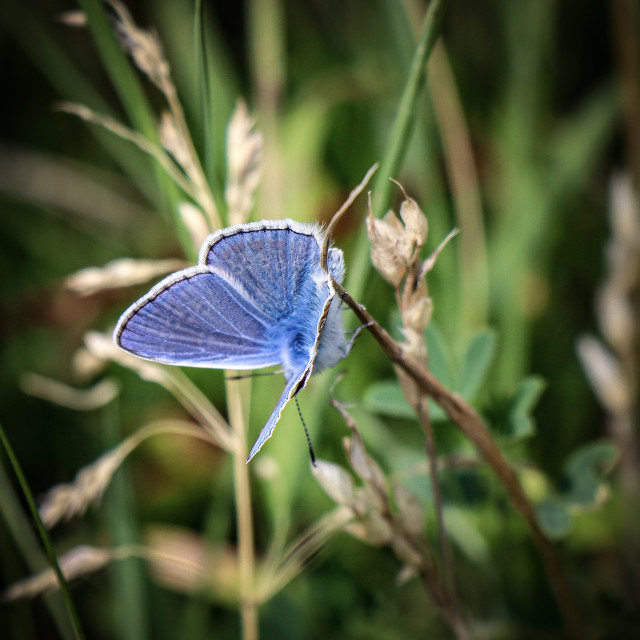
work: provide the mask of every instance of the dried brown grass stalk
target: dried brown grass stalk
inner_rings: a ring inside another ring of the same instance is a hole
[[[160,146],[156,144],[141,134],[126,126],[109,116],[95,112],[85,105],[69,102],[61,102],[56,105],[59,110],[76,116],[87,122],[100,126],[117,136],[132,143],[145,153],[155,159],[180,189],[186,194],[196,200],[198,199],[198,193],[189,179],[178,167],[167,152]]]
[[[193,196],[205,213],[212,229],[220,228],[221,219],[188,129],[185,116],[172,79],[170,66],[164,54],[160,40],[155,32],[143,30],[137,26],[125,5],[118,0],[108,0],[117,15],[116,31],[124,50],[130,54],[135,64],[156,86],[163,94],[170,110],[162,116],[159,133],[163,145],[188,177],[193,191]]]
[[[178,420],[167,420],[150,424],[140,429],[115,447],[105,453],[92,463],[81,469],[77,474],[73,482],[56,485],[49,490],[42,499],[39,510],[42,521],[46,528],[50,529],[58,523],[83,514],[92,505],[99,503],[114,474],[129,454],[146,439],[154,435],[169,434],[183,435],[211,442],[209,435],[192,423]]]
[[[99,382],[92,387],[85,389],[79,389],[49,378],[33,373],[26,373],[21,377],[20,384],[22,390],[29,395],[69,408],[82,411],[94,410],[104,406],[113,400],[118,394],[120,390],[120,383],[110,378],[105,379]]]
[[[86,545],[82,545],[75,548],[58,558],[59,565],[65,579],[71,581],[93,574],[103,568],[115,558],[111,550]],[[52,568],[48,568],[34,575],[20,581],[7,588],[0,596],[0,601],[6,602],[26,598],[32,598],[59,588],[58,578]]]
[[[340,466],[320,460],[315,471],[317,480],[329,495],[352,516],[342,525],[345,531],[370,545],[389,546],[404,566],[398,577],[403,581],[417,575],[427,592],[441,611],[459,640],[469,640],[471,636],[460,614],[456,601],[449,590],[442,588],[435,556],[424,534],[425,511],[419,501],[398,481],[389,482],[380,466],[367,452],[362,438],[353,419],[341,403],[331,400],[332,404],[341,414],[352,433],[351,439],[345,439],[344,444],[350,466],[362,483],[356,486],[351,475]]]
[[[226,149],[228,172],[225,191],[225,197],[229,211],[229,224],[233,225],[246,222],[253,204],[255,192],[260,181],[263,140],[261,135],[255,128],[255,122],[250,116],[245,101],[239,101],[232,115],[227,131]]]
[[[173,394],[181,404],[201,425],[207,432],[213,443],[227,451],[234,451],[239,445],[236,437],[231,431],[227,423],[221,415],[202,392],[191,382],[187,376],[178,369],[165,366],[133,356],[116,347],[110,335],[92,331],[85,335],[85,344],[87,348],[95,357],[104,361],[113,361],[136,372],[142,379],[160,384]]]
[[[415,383],[420,393],[431,397],[444,411],[465,436],[471,441],[502,483],[513,506],[523,517],[538,548],[566,625],[567,634],[576,640],[586,637],[581,616],[570,589],[561,563],[550,540],[539,525],[534,508],[524,491],[517,476],[479,416],[464,400],[444,387],[426,368],[423,364],[390,336],[361,304],[354,300],[340,284],[331,278],[331,287],[369,331],[393,364],[400,368]],[[322,265],[326,268],[330,234],[327,234],[322,253]],[[332,230],[347,207],[343,206],[334,216],[328,227]],[[365,185],[365,181],[351,193],[348,203],[352,202]]]
[[[65,279],[64,283],[67,288],[75,293],[85,296],[94,294],[101,291],[141,284],[159,276],[184,268],[189,265],[184,261],[172,259],[162,260],[151,260],[124,258],[111,261],[101,267],[88,267],[76,272]]]

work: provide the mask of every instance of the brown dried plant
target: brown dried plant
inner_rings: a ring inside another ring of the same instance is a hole
[[[441,544],[446,591],[453,606],[455,620],[460,620],[453,585],[452,563],[442,516],[442,504],[439,496],[435,451],[426,398],[431,397],[444,411],[453,423],[475,447],[503,485],[513,506],[524,519],[537,546],[564,619],[568,636],[576,640],[585,637],[582,620],[562,566],[551,541],[540,526],[535,510],[518,477],[476,411],[458,395],[448,390],[429,372],[427,355],[422,336],[416,331],[427,322],[432,309],[423,276],[431,269],[437,256],[452,235],[451,233],[427,261],[420,262],[416,249],[423,244],[427,229],[426,222],[418,219],[419,208],[407,197],[403,204],[406,220],[401,220],[393,213],[387,214],[381,221],[370,218],[368,223],[372,249],[372,261],[380,270],[381,275],[394,287],[402,315],[404,342],[396,342],[362,305],[352,298],[348,291],[332,278],[330,283],[335,292],[352,311],[374,338],[400,373],[399,379],[406,397],[413,406],[424,432]],[[347,207],[364,187],[372,171],[354,191],[345,204],[335,215],[327,229],[332,230]],[[326,269],[329,244],[328,233],[322,250],[322,263]],[[466,633],[465,628],[452,627],[458,633]]]

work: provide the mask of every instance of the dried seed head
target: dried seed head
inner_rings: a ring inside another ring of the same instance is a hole
[[[316,466],[312,469],[317,480],[327,494],[337,503],[349,506],[353,506],[354,502],[354,486],[352,477],[347,471],[338,465],[324,460],[316,460]]]
[[[178,204],[178,213],[189,234],[193,247],[198,251],[205,239],[209,234],[210,230],[204,214],[200,208],[189,202],[185,201]]]
[[[150,78],[153,83],[163,90],[170,75],[170,67],[165,57],[157,34],[140,29],[135,23],[131,15],[123,3],[118,0],[108,0],[117,15],[116,30],[123,48],[132,58],[137,67]]]
[[[228,172],[225,196],[229,210],[230,224],[238,224],[246,222],[253,204],[254,195],[260,180],[262,153],[262,136],[255,128],[255,123],[250,116],[245,101],[239,101],[230,121],[227,131],[227,156]]]
[[[393,212],[389,212],[382,220],[376,219],[370,214],[367,219],[367,229],[371,247],[371,259],[374,266],[382,276],[386,280],[396,288],[399,286],[406,272],[406,261],[402,251],[397,250],[403,246],[403,227]],[[396,224],[400,225],[400,230]]]
[[[420,552],[411,544],[404,535],[394,535],[391,541],[391,545],[396,556],[406,564],[406,565],[420,569],[424,567],[424,559]]]
[[[90,575],[106,566],[113,558],[113,552],[109,550],[86,545],[82,545],[74,548],[64,555],[58,558],[60,568],[66,580],[70,581],[82,577]],[[58,578],[53,569],[50,568],[14,584],[1,594],[1,600],[6,602],[29,597],[33,597],[59,588]]]
[[[628,174],[618,174],[612,178],[610,188],[610,205],[609,205],[611,224],[614,236],[638,249],[640,245],[640,218],[638,208],[638,202],[635,196],[632,182]]]
[[[433,309],[433,304],[431,298],[427,296],[415,301],[405,308],[402,312],[403,325],[419,333],[421,333],[425,331],[430,321]]]
[[[405,226],[406,233],[413,244],[417,247],[422,247],[426,241],[428,233],[428,225],[426,217],[417,205],[416,201],[411,198],[407,198],[402,203],[400,209],[400,216]]]
[[[393,536],[393,532],[390,523],[379,513],[375,511],[370,511],[366,518],[350,524],[345,527],[345,530],[352,535],[373,546],[381,546],[389,543]]]
[[[600,291],[596,300],[597,313],[600,327],[603,335],[611,346],[618,352],[625,352],[638,330],[637,318],[627,292],[609,282]]]
[[[193,170],[190,153],[189,154],[188,144],[184,139],[179,130],[171,113],[165,110],[162,113],[159,125],[159,135],[162,146],[169,152],[176,162],[179,165],[184,169],[186,174],[192,174]]]
[[[607,408],[612,414],[619,414],[628,411],[631,403],[628,385],[619,363],[615,356],[596,338],[589,336],[582,336],[577,342],[577,351],[583,368],[590,382],[593,389],[603,406]]]
[[[387,484],[384,473],[380,467],[370,455],[366,451],[361,435],[357,430],[353,430],[353,437],[344,441],[345,448],[350,465],[367,486],[371,488],[375,494],[381,497],[386,501],[388,495]]]
[[[82,295],[90,295],[101,291],[145,283],[151,279],[186,267],[187,263],[181,260],[170,259],[166,260],[140,260],[124,258],[111,261],[101,267],[91,267],[83,269],[67,277],[64,282],[65,286],[75,293]]]
[[[402,524],[404,530],[417,537],[422,535],[424,531],[424,526],[425,512],[424,508],[415,495],[402,484],[397,481],[393,483],[393,492],[398,513],[398,517]]]
[[[49,529],[61,521],[65,521],[82,514],[93,504],[98,504],[115,471],[119,468],[126,457],[136,445],[135,439],[130,438],[104,454],[91,464],[81,469],[76,475],[73,482],[56,485],[47,492],[39,508],[39,512],[44,525]]]

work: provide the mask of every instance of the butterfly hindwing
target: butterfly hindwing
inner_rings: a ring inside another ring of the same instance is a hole
[[[307,366],[289,377],[282,393],[277,403],[265,425],[261,430],[245,462],[249,462],[258,452],[264,444],[271,436],[286,404],[305,386],[307,378],[310,374],[310,366]]]
[[[124,349],[141,357],[165,363],[201,367],[246,369],[275,365],[280,363],[279,349],[271,331],[272,321],[262,310],[233,286],[230,277],[225,272],[204,267],[195,267],[175,273],[161,282],[123,314],[114,332],[115,342]]]

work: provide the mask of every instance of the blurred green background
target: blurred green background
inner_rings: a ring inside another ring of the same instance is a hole
[[[456,225],[463,233],[444,251],[428,281],[435,307],[430,342],[442,355],[433,366],[456,389],[470,342],[485,335],[491,355],[474,400],[510,459],[518,464],[532,499],[556,512],[558,549],[593,638],[636,638],[640,632],[637,490],[622,485],[620,465],[604,477],[627,440],[616,440],[612,416],[598,404],[575,352],[579,336],[600,333],[595,301],[608,270],[604,252],[611,236],[611,180],[625,172],[637,185],[640,171],[638,43],[640,8],[632,1],[450,0],[443,24],[443,45],[431,58],[429,82],[416,103],[410,143],[396,177],[429,217],[431,249]],[[0,417],[36,497],[75,473],[129,433],[153,419],[187,416],[168,392],[113,364],[105,374],[121,381],[121,394],[105,408],[79,412],[25,393],[24,376],[31,371],[69,384],[89,384],[75,377],[72,360],[88,329],[110,330],[122,311],[149,288],[145,285],[81,296],[66,289],[63,278],[80,269],[117,259],[185,257],[173,220],[177,199],[147,158],[131,145],[54,108],[61,99],[79,102],[140,128],[104,66],[89,30],[61,23],[60,14],[78,7],[57,0],[5,1],[0,11],[3,112],[0,121],[0,330],[2,334]],[[368,169],[383,158],[425,8],[424,2],[305,0],[205,4],[204,27],[208,48],[210,118],[203,118],[203,66],[197,57],[193,3],[183,0],[127,3],[138,25],[158,31],[213,193],[221,194],[225,175],[225,128],[237,98],[245,97],[265,138],[265,168],[254,216],[327,221]],[[507,504],[503,490],[482,467],[442,474],[447,505],[461,515],[452,533],[461,606],[478,638],[561,638],[561,624],[537,554],[520,519]],[[259,610],[263,638],[449,638],[451,634],[416,580],[397,586],[398,561],[388,549],[371,548],[341,532],[298,578]],[[150,528],[163,524],[188,528],[232,547],[235,537],[230,466],[223,453],[190,440],[162,436],[144,443],[124,464],[100,506],[52,531],[60,553],[80,543],[105,545],[140,540]],[[239,638],[238,614],[221,596],[187,595],[159,584],[139,561],[128,561],[82,580],[72,591],[88,638]],[[406,471],[423,459],[421,430],[379,398],[379,383],[393,379],[393,369],[366,335],[343,365],[349,371],[336,393],[349,403],[370,450],[389,473],[402,476],[421,499],[428,501],[427,474]],[[332,506],[308,472],[306,446],[295,410],[289,408],[264,451],[280,465],[293,536]],[[10,585],[44,564],[6,457],[1,456],[0,583]],[[346,256],[349,288],[392,333],[397,320],[392,292],[365,264],[360,241],[367,200],[362,196],[334,237]],[[0,604],[0,638],[64,638],[65,623],[54,623],[57,598]],[[315,381],[300,397],[318,457],[345,463],[341,443],[347,428],[326,404],[326,382]],[[614,445],[596,458],[588,499],[579,505],[569,462],[606,440]],[[254,436],[281,392],[282,379],[255,379],[250,427]],[[273,491],[258,477],[254,487],[257,548],[266,547],[273,518]],[[225,411],[222,371],[186,371],[220,410]],[[450,424],[440,421],[435,434],[441,455],[473,453]],[[613,350],[636,393],[639,343],[628,336],[629,351]],[[159,114],[162,96],[137,72],[151,110]],[[637,306],[637,253],[629,294]],[[426,530],[436,530],[431,513]]]

